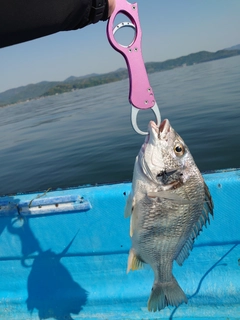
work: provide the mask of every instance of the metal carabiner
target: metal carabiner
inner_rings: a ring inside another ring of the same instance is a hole
[[[138,134],[142,135],[146,135],[149,133],[140,130],[137,124],[137,115],[140,109],[136,108],[133,106],[132,105],[131,114],[131,121],[133,128]],[[157,103],[155,103],[153,107],[151,109],[155,115],[156,119],[156,123],[158,127],[160,126],[161,122],[161,117],[159,109]]]
[[[127,64],[130,82],[129,99],[132,106],[131,117],[132,126],[136,132],[143,135],[148,134],[139,129],[137,123],[137,115],[140,109],[146,110],[147,109],[152,109],[156,118],[157,125],[160,125],[161,121],[160,111],[155,100],[154,94],[150,85],[148,77],[142,55],[141,42],[142,35],[138,13],[137,3],[132,4],[124,0],[118,0],[114,11],[109,19],[107,27],[107,33],[108,39],[113,48],[123,55]],[[124,46],[118,43],[114,38],[114,34],[123,27],[129,27],[135,29],[135,37],[132,42],[128,46]],[[123,22],[114,27],[114,20],[119,13],[125,14],[129,18],[131,22]]]

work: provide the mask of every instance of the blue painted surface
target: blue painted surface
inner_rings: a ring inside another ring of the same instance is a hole
[[[47,193],[49,197],[79,196],[90,201],[92,208],[88,211],[32,217],[0,216],[0,319],[150,319],[240,319],[240,170],[226,171],[203,175],[210,189],[215,204],[214,217],[210,226],[201,233],[192,252],[182,267],[174,265],[174,274],[189,299],[188,304],[177,308],[169,307],[157,313],[148,313],[146,307],[148,297],[152,286],[153,274],[149,266],[144,269],[126,274],[127,255],[130,247],[129,230],[129,221],[123,218],[124,207],[131,185],[127,183],[65,190]],[[9,196],[8,200],[21,203],[37,196],[37,194]]]

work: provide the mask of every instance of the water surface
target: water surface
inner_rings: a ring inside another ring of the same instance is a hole
[[[79,185],[109,183],[131,180],[134,162],[144,138],[133,131],[130,122],[130,106],[128,100],[128,79],[118,82],[41,99],[6,107],[0,109],[0,194],[43,190],[79,186]],[[175,129],[182,137],[187,144],[198,166],[201,171],[240,167],[240,56],[157,73],[150,75],[150,81],[163,118],[168,118]],[[152,117],[151,111],[141,112],[139,119],[141,129],[146,130],[148,122]]]

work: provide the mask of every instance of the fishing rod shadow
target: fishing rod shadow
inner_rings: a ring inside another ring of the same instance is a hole
[[[228,250],[219,260],[210,267],[202,277],[195,292],[189,297],[188,296],[188,300],[190,300],[196,296],[199,292],[202,284],[204,280],[207,276],[215,267],[219,266],[219,263],[231,252],[237,247],[239,243],[235,243],[233,247]],[[177,310],[181,305],[177,306],[179,307],[175,307],[171,314],[169,318],[169,320],[172,320],[174,318],[174,314],[175,314]]]

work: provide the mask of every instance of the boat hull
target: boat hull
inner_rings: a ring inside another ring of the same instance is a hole
[[[53,191],[45,193],[23,194],[0,198],[0,319],[155,319],[159,317],[163,319],[207,319],[211,318],[222,319],[240,319],[240,199],[239,195],[240,185],[240,170],[235,169],[211,173],[203,175],[211,193],[214,203],[214,219],[208,227],[203,230],[195,243],[193,250],[181,268],[175,263],[173,272],[189,301],[177,308],[168,307],[158,313],[149,313],[146,306],[153,280],[153,273],[150,267],[126,274],[128,252],[131,245],[129,234],[129,220],[123,218],[124,207],[132,184],[127,183]]]

